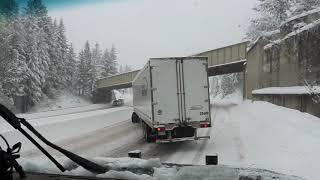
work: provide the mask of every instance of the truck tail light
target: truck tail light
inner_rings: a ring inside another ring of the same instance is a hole
[[[165,131],[165,127],[157,127],[156,130],[157,132],[161,132]]]
[[[206,128],[210,127],[210,123],[206,122],[202,122],[201,124],[200,122],[200,128]]]

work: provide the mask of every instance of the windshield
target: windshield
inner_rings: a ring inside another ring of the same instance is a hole
[[[68,172],[62,173],[27,139],[0,117],[0,132],[11,144],[22,142],[20,163],[25,170],[33,172],[131,179],[167,179],[187,176],[204,178],[229,175],[236,177],[256,170],[263,169],[262,176],[268,174],[266,170],[274,171],[288,178],[318,179],[320,142],[320,1],[313,0],[127,0],[0,0],[0,103],[10,109],[19,117],[24,118],[47,139],[65,149],[88,158],[105,167],[110,167],[116,172],[102,174],[90,172],[69,161],[60,153],[44,145],[45,149],[64,165]],[[210,169],[212,164],[225,170]],[[5,150],[6,145],[0,141],[1,148]],[[139,159],[128,158],[128,153]]]

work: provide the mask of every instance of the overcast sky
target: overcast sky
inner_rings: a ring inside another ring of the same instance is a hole
[[[114,43],[119,53],[119,64],[128,64],[136,69],[141,68],[150,57],[182,56],[189,55],[231,44],[239,42],[244,39],[245,29],[249,19],[253,12],[251,10],[257,0],[99,0],[94,3],[87,3],[75,6],[61,6],[49,9],[49,14],[55,18],[63,18],[67,29],[67,35],[69,39],[77,49],[81,49],[87,39],[92,44],[99,42],[103,48],[109,48]]]

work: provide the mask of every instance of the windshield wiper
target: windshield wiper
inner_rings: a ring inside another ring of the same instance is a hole
[[[63,172],[65,171],[65,168],[55,159],[33,138],[21,127],[21,124],[25,126],[28,129],[42,141],[47,145],[63,154],[71,160],[91,172],[100,174],[108,171],[108,169],[84,158],[64,149],[56,145],[49,141],[45,138],[29,123],[23,118],[19,118],[14,115],[10,110],[1,104],[0,105],[0,115],[13,127],[18,130],[28,139],[44,154]]]

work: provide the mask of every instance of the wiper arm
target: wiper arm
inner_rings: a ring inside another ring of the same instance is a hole
[[[23,118],[19,118],[14,115],[11,111],[1,104],[0,105],[0,115],[12,126],[16,129],[18,130],[28,139],[44,154],[63,172],[65,171],[65,168],[47,152],[44,148],[27,133],[21,126],[22,123],[26,128],[27,128],[42,141],[47,145],[56,150],[60,152],[73,161],[84,168],[94,173],[98,173],[99,174],[104,173],[108,171],[108,169],[97,164],[84,158],[64,149],[56,145],[49,141],[45,138],[30,124]]]

